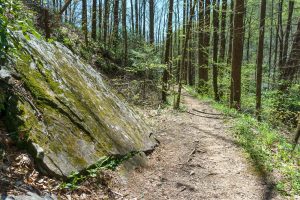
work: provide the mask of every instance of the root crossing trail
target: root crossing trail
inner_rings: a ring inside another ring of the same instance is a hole
[[[173,200],[182,199],[186,200],[215,199],[233,199],[231,200],[250,199],[256,200],[265,199],[280,199],[278,196],[274,198],[272,187],[261,177],[255,173],[248,160],[246,159],[242,149],[235,144],[234,139],[229,130],[230,123],[225,123],[222,115],[216,112],[209,104],[201,102],[184,92],[184,102],[187,112],[175,112],[171,110],[164,110],[159,114],[151,114],[149,110],[146,115],[152,122],[153,127],[157,130],[156,136],[161,143],[160,145],[150,157],[146,167],[134,171],[127,174],[121,182],[121,186],[117,191],[120,195],[120,199],[141,199],[152,200],[169,199]]]

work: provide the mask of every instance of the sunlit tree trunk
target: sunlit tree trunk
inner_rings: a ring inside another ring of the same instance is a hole
[[[243,26],[244,8],[244,0],[235,0],[234,12],[234,16],[233,37],[232,56],[232,60],[231,85],[230,106],[236,109],[240,109],[241,103],[241,69],[243,54],[243,40],[244,30]]]

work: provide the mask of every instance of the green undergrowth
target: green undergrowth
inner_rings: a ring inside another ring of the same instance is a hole
[[[252,116],[250,114],[240,113],[233,109],[230,109],[227,105],[215,102],[207,96],[202,96],[196,93],[193,89],[189,87],[185,89],[191,94],[200,100],[209,102],[217,110],[232,118],[233,119],[228,119],[232,127],[232,132],[233,132],[237,142],[240,146],[244,148],[247,154],[253,163],[253,165],[256,169],[263,177],[268,179],[274,175],[274,181],[276,185],[276,189],[282,194],[290,196],[300,195],[300,146],[296,147],[294,151],[293,150],[294,145],[280,133],[280,131],[274,128],[268,122],[259,122]]]
[[[104,156],[99,159],[99,161],[85,170],[81,172],[75,172],[71,173],[71,175],[67,177],[67,180],[60,185],[60,188],[63,189],[75,190],[79,188],[81,183],[93,178],[99,177],[104,170],[110,170],[114,171],[123,163],[139,154],[140,152],[133,151],[125,155],[120,155]]]

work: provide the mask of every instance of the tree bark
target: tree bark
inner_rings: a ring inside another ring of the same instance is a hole
[[[108,35],[108,28],[109,20],[110,4],[110,0],[105,0],[105,6],[103,25],[103,30],[104,34],[103,37],[105,45],[107,43]]]
[[[213,0],[213,81],[214,97],[215,101],[219,101],[220,100],[218,84],[218,46],[219,38],[218,34],[219,24],[219,11],[218,13],[219,5],[219,0]]]
[[[264,54],[264,43],[265,27],[266,7],[266,0],[261,0],[260,19],[259,39],[258,50],[257,57],[256,84],[256,115],[259,121],[260,119],[261,121],[261,99],[262,81],[262,77],[263,67],[262,69]]]
[[[114,18],[113,33],[113,39],[114,43],[117,41],[118,37],[119,20],[119,0],[114,0]]]
[[[98,39],[99,37],[99,41],[101,41],[102,37],[102,14],[103,16],[102,11],[102,0],[99,0],[98,11],[98,20],[99,34]]]
[[[93,40],[96,40],[97,24],[97,18],[96,20],[97,12],[96,14],[97,6],[97,0],[93,0],[92,9],[92,29],[91,36]]]
[[[287,55],[289,43],[289,38],[291,29],[292,21],[292,17],[294,9],[294,0],[290,0],[289,3],[289,7],[288,18],[285,34],[284,46],[283,50],[283,54],[282,59],[283,59],[282,64],[283,65],[285,64],[287,59]]]
[[[154,18],[155,14],[154,7],[154,0],[149,0],[149,5],[150,21],[150,25],[149,30],[150,28],[149,32],[150,30],[150,44],[152,44],[153,46],[154,42]]]
[[[162,89],[162,101],[163,103],[167,103],[167,96],[168,80],[169,72],[168,70],[170,62],[170,57],[172,38],[172,30],[173,12],[174,0],[169,0],[169,7],[167,31],[167,36],[165,48],[165,57],[164,62],[166,65],[166,66],[163,72]]]
[[[222,0],[222,8],[221,25],[221,32],[220,41],[221,39],[220,48],[220,53],[219,57],[222,62],[225,60],[226,41],[226,24],[227,8],[227,0]]]
[[[244,8],[244,0],[235,0],[234,15],[233,37],[232,55],[232,59],[231,86],[230,105],[231,107],[239,110],[241,107],[241,69],[243,54],[243,40],[244,30],[243,26]]]
[[[206,87],[206,81],[207,83],[206,76],[207,71],[206,69],[204,57],[205,57],[205,53],[204,34],[205,29],[204,22],[204,0],[200,0],[199,3],[198,23],[198,61],[199,71],[198,78],[199,76],[198,87],[198,92],[203,92],[203,91]]]
[[[127,13],[127,0],[122,0],[122,29],[124,44],[124,59],[123,66],[126,66],[128,62],[128,42],[127,27],[126,23]]]
[[[193,6],[191,6],[190,15],[190,19],[189,19],[186,31],[186,35],[184,45],[182,56],[182,63],[181,65],[179,74],[180,74],[178,90],[177,98],[175,103],[174,104],[174,109],[179,109],[180,107],[181,94],[182,86],[183,74],[182,74],[186,57],[187,57],[187,51],[188,43],[190,38],[191,32],[192,22],[193,16],[194,18],[195,7],[197,3],[197,0],[194,0]]]
[[[231,6],[230,21],[230,29],[229,42],[228,53],[228,57],[227,62],[228,64],[231,63],[232,49],[233,32],[233,26],[234,10],[234,0],[231,0]]]
[[[268,88],[270,89],[271,74],[272,64],[272,57],[273,53],[272,55],[273,49],[273,32],[274,18],[273,20],[274,16],[274,0],[272,0],[271,5],[271,14],[270,21],[271,19],[270,35],[269,53],[268,68]],[[275,63],[274,64],[275,66]]]
[[[298,20],[298,24],[296,33],[295,34],[291,51],[289,58],[285,65],[281,70],[280,76],[280,80],[284,82],[282,83],[281,87],[281,90],[284,91],[295,78],[300,69],[300,17]]]
[[[86,46],[88,46],[88,36],[87,21],[87,2],[86,0],[82,0],[82,30],[84,34],[84,37]]]
[[[135,31],[138,36],[139,33],[139,0],[135,0]]]

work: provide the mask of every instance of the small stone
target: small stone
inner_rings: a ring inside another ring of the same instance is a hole
[[[195,173],[196,172],[192,171],[190,172],[190,176],[194,175]]]

